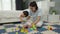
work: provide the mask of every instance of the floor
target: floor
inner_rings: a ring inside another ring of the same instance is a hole
[[[37,28],[38,32],[34,34],[60,34],[60,23],[46,23],[46,22],[41,26],[43,27],[38,28],[40,27]],[[5,25],[0,25],[0,34],[16,34],[16,32],[18,32],[18,34],[25,34],[23,33],[18,30],[16,31],[15,28],[19,27],[19,30],[21,25],[19,24],[3,24]],[[49,24],[52,28],[52,30],[48,30],[47,26],[48,27]],[[33,32],[34,32],[34,31],[33,30]]]

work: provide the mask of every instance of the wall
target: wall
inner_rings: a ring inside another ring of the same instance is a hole
[[[60,0],[53,0],[51,1],[55,1],[55,7],[54,7],[57,11],[57,12],[60,16]]]

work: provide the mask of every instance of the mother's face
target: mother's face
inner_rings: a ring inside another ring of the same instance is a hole
[[[29,6],[30,10],[33,12],[37,11],[36,10],[36,7],[33,7]]]

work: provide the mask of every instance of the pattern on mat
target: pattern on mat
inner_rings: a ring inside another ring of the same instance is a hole
[[[15,28],[18,27],[20,28],[20,24],[7,24],[0,26],[0,34],[16,34],[17,30],[16,32]],[[45,23],[41,26],[43,27],[37,28],[39,32],[35,34],[41,34],[46,31],[47,32],[48,32],[48,28],[47,27],[48,23]],[[54,24],[56,25],[50,25],[54,28],[52,29],[54,30],[50,31],[58,34],[60,34],[60,25]],[[18,30],[18,34],[25,34],[23,33],[19,31]],[[12,30],[13,30],[13,31],[12,32]]]

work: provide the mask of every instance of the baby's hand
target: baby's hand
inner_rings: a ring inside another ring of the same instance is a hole
[[[31,28],[33,25],[34,24],[31,24],[27,26]]]
[[[35,23],[32,23],[31,26],[32,27],[36,25]]]

